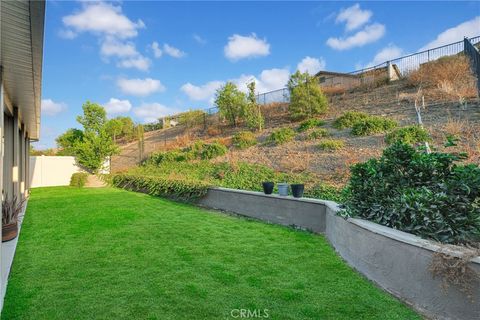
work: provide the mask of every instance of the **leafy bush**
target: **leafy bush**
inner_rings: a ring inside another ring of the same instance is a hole
[[[348,193],[347,189],[343,188],[340,188],[333,186],[325,184],[316,184],[311,187],[306,189],[304,193],[305,197],[315,198],[320,199],[334,201],[340,203],[342,203],[346,197]]]
[[[325,139],[318,144],[318,148],[321,150],[328,151],[332,151],[339,150],[343,148],[344,148],[345,144],[343,140],[331,139]]]
[[[198,150],[196,154],[196,158],[199,158],[203,160],[209,160],[224,155],[228,152],[228,150],[226,146],[218,142],[214,142],[209,144],[204,142],[200,150]]]
[[[319,126],[325,125],[325,121],[318,119],[309,119],[307,120],[302,122],[297,129],[298,132],[303,132],[316,127],[321,127]]]
[[[255,136],[252,132],[248,131],[243,131],[235,134],[232,139],[233,144],[236,148],[240,149],[244,149],[248,148],[257,144],[257,140]]]
[[[243,106],[242,116],[246,124],[249,129],[254,130],[262,131],[264,124],[264,118],[262,114],[260,105],[257,102],[255,90],[255,81],[252,81],[247,85],[248,89],[247,103]]]
[[[87,181],[89,174],[87,173],[82,172],[79,172],[72,174],[70,181],[70,186],[75,187],[84,187]]]
[[[365,136],[379,133],[383,133],[389,131],[393,129],[398,125],[396,121],[386,118],[375,116],[370,116],[360,121],[355,123],[352,128],[352,134],[358,136]]]
[[[480,240],[480,168],[476,165],[459,165],[455,164],[459,157],[452,154],[435,152],[430,154],[421,152],[406,144],[395,143],[385,149],[380,159],[371,159],[364,163],[354,165],[351,169],[351,178],[349,184],[350,194],[345,203],[346,207],[345,215],[360,217],[393,228],[445,243],[466,243]]]
[[[354,126],[356,123],[369,117],[369,115],[365,113],[361,112],[353,111],[348,111],[334,121],[333,126],[338,129],[350,128]]]
[[[307,134],[306,139],[309,140],[315,140],[320,138],[329,136],[330,135],[328,131],[328,130],[321,128],[319,129],[317,129],[313,130]]]
[[[288,142],[293,140],[295,136],[295,132],[290,128],[281,128],[276,130],[275,130],[269,135],[267,139],[267,143],[278,145]]]
[[[159,165],[164,162],[179,162],[191,160],[195,159],[202,160],[207,160],[215,158],[226,154],[228,150],[226,146],[218,142],[208,143],[198,140],[193,145],[183,149],[178,149],[162,152],[153,153],[144,163],[144,165]]]
[[[418,125],[411,125],[413,126],[408,126],[397,129],[391,132],[386,135],[385,140],[387,144],[392,144],[396,142],[401,142],[407,144],[414,144],[422,142],[426,142],[431,141],[430,135],[425,129]]]
[[[118,174],[113,176],[112,180],[112,184],[117,187],[123,188],[129,190],[143,192],[152,195],[165,197],[185,201],[192,201],[202,197],[207,193],[208,188],[207,184],[199,180],[184,178],[176,178],[168,177],[135,175],[131,174]]]
[[[299,120],[325,113],[328,109],[328,101],[322,90],[318,84],[318,81],[315,77],[311,76],[307,73],[300,73],[298,70],[296,73],[292,74],[287,85],[290,93],[290,100],[289,109],[290,117],[294,120]]]

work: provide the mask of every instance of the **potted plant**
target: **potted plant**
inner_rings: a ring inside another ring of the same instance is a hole
[[[18,216],[22,213],[25,200],[18,200],[16,196],[10,199],[9,200],[8,195],[2,203],[2,242],[10,241],[17,237],[18,233]]]
[[[288,183],[278,183],[278,194],[281,196],[288,196],[288,187],[289,187]]]
[[[268,195],[271,194],[272,194],[274,186],[274,182],[263,182],[262,184],[264,193]]]
[[[303,197],[304,189],[304,184],[291,184],[291,188],[293,197],[298,198],[299,198]]]

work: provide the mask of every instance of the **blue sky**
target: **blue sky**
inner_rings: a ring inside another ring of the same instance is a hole
[[[74,118],[81,113],[81,104],[87,100],[97,102],[105,106],[110,117],[127,114],[140,123],[151,121],[156,118],[188,109],[206,108],[212,105],[215,90],[226,81],[233,81],[244,89],[246,82],[254,79],[260,92],[278,89],[284,86],[290,73],[298,69],[314,73],[319,70],[340,71],[352,71],[359,67],[375,64],[426,48],[461,40],[465,36],[480,35],[480,2],[187,2],[127,1],[121,2],[47,1],[44,55],[41,140],[36,144],[36,148],[54,147],[54,138],[70,127],[79,127]]]

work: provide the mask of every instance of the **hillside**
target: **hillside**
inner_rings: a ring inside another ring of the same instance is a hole
[[[465,99],[465,103],[460,103],[458,98],[442,89],[435,88],[424,90],[420,93],[405,80],[371,89],[367,88],[339,94],[329,95],[329,112],[321,117],[327,123],[321,127],[327,129],[331,139],[342,139],[346,145],[343,149],[335,151],[321,151],[317,146],[320,140],[304,140],[305,133],[299,133],[293,141],[277,146],[268,146],[261,143],[245,150],[237,150],[231,146],[231,137],[236,132],[244,130],[244,128],[231,128],[219,121],[209,121],[207,127],[186,128],[178,127],[145,133],[144,157],[153,152],[186,146],[196,139],[201,139],[206,141],[217,140],[230,147],[228,154],[214,161],[242,161],[263,164],[283,172],[295,172],[308,171],[313,173],[322,181],[339,185],[344,184],[348,176],[348,169],[350,165],[380,154],[385,145],[384,135],[377,135],[361,137],[354,136],[350,133],[350,129],[338,130],[332,127],[333,121],[346,111],[354,110],[390,118],[399,122],[401,126],[417,123],[414,103],[416,96],[424,96],[426,108],[422,112],[423,123],[433,137],[433,144],[441,149],[447,135],[451,134],[462,138],[457,148],[468,152],[470,161],[479,161],[480,104],[477,98]],[[272,131],[280,127],[297,128],[299,123],[291,122],[288,117],[287,106],[283,104],[272,104],[263,107],[266,120],[266,129],[257,135],[258,142],[263,142]],[[123,171],[139,163],[138,142],[133,142],[122,147],[121,154],[112,158],[112,170],[116,172]]]

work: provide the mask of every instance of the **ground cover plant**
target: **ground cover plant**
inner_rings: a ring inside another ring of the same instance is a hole
[[[267,143],[277,145],[283,144],[287,142],[289,142],[293,140],[295,136],[295,132],[290,128],[281,128],[273,131],[267,138]]]
[[[424,142],[428,142],[432,140],[427,130],[422,127],[418,125],[412,125],[396,129],[385,136],[385,140],[387,144],[392,144],[398,142],[409,144],[414,144]]]
[[[345,202],[347,215],[360,217],[380,224],[444,243],[462,244],[480,241],[480,168],[475,164],[462,165],[456,163],[462,157],[455,154],[435,152],[429,154],[403,143],[396,143],[385,149],[381,158],[354,165],[351,170],[351,177],[348,188],[350,192]]]
[[[342,129],[349,128],[353,127],[356,123],[369,117],[367,113],[355,111],[348,111],[334,121],[333,126],[338,129]]]
[[[307,133],[305,137],[307,141],[308,140],[314,140],[329,136],[330,134],[327,129],[320,128],[318,129],[314,129]]]
[[[320,150],[327,151],[332,151],[339,150],[343,148],[344,148],[345,144],[343,140],[335,139],[324,139],[326,140],[322,140],[318,145],[318,147]]]
[[[2,319],[78,319],[229,319],[234,308],[268,309],[270,319],[422,319],[419,315],[348,267],[329,245],[323,236],[227,215],[143,194],[108,188],[83,188],[55,187],[32,190],[2,313]]]
[[[257,140],[255,134],[249,131],[243,131],[235,134],[232,138],[232,140],[233,146],[239,149],[244,149],[248,148],[257,144]]]
[[[356,136],[366,136],[381,133],[385,133],[393,129],[399,125],[396,121],[387,118],[376,116],[370,116],[366,118],[355,123],[352,127],[352,134]]]
[[[298,132],[303,132],[308,130],[311,129],[325,125],[325,121],[318,119],[309,119],[300,123],[299,127],[297,129]]]

